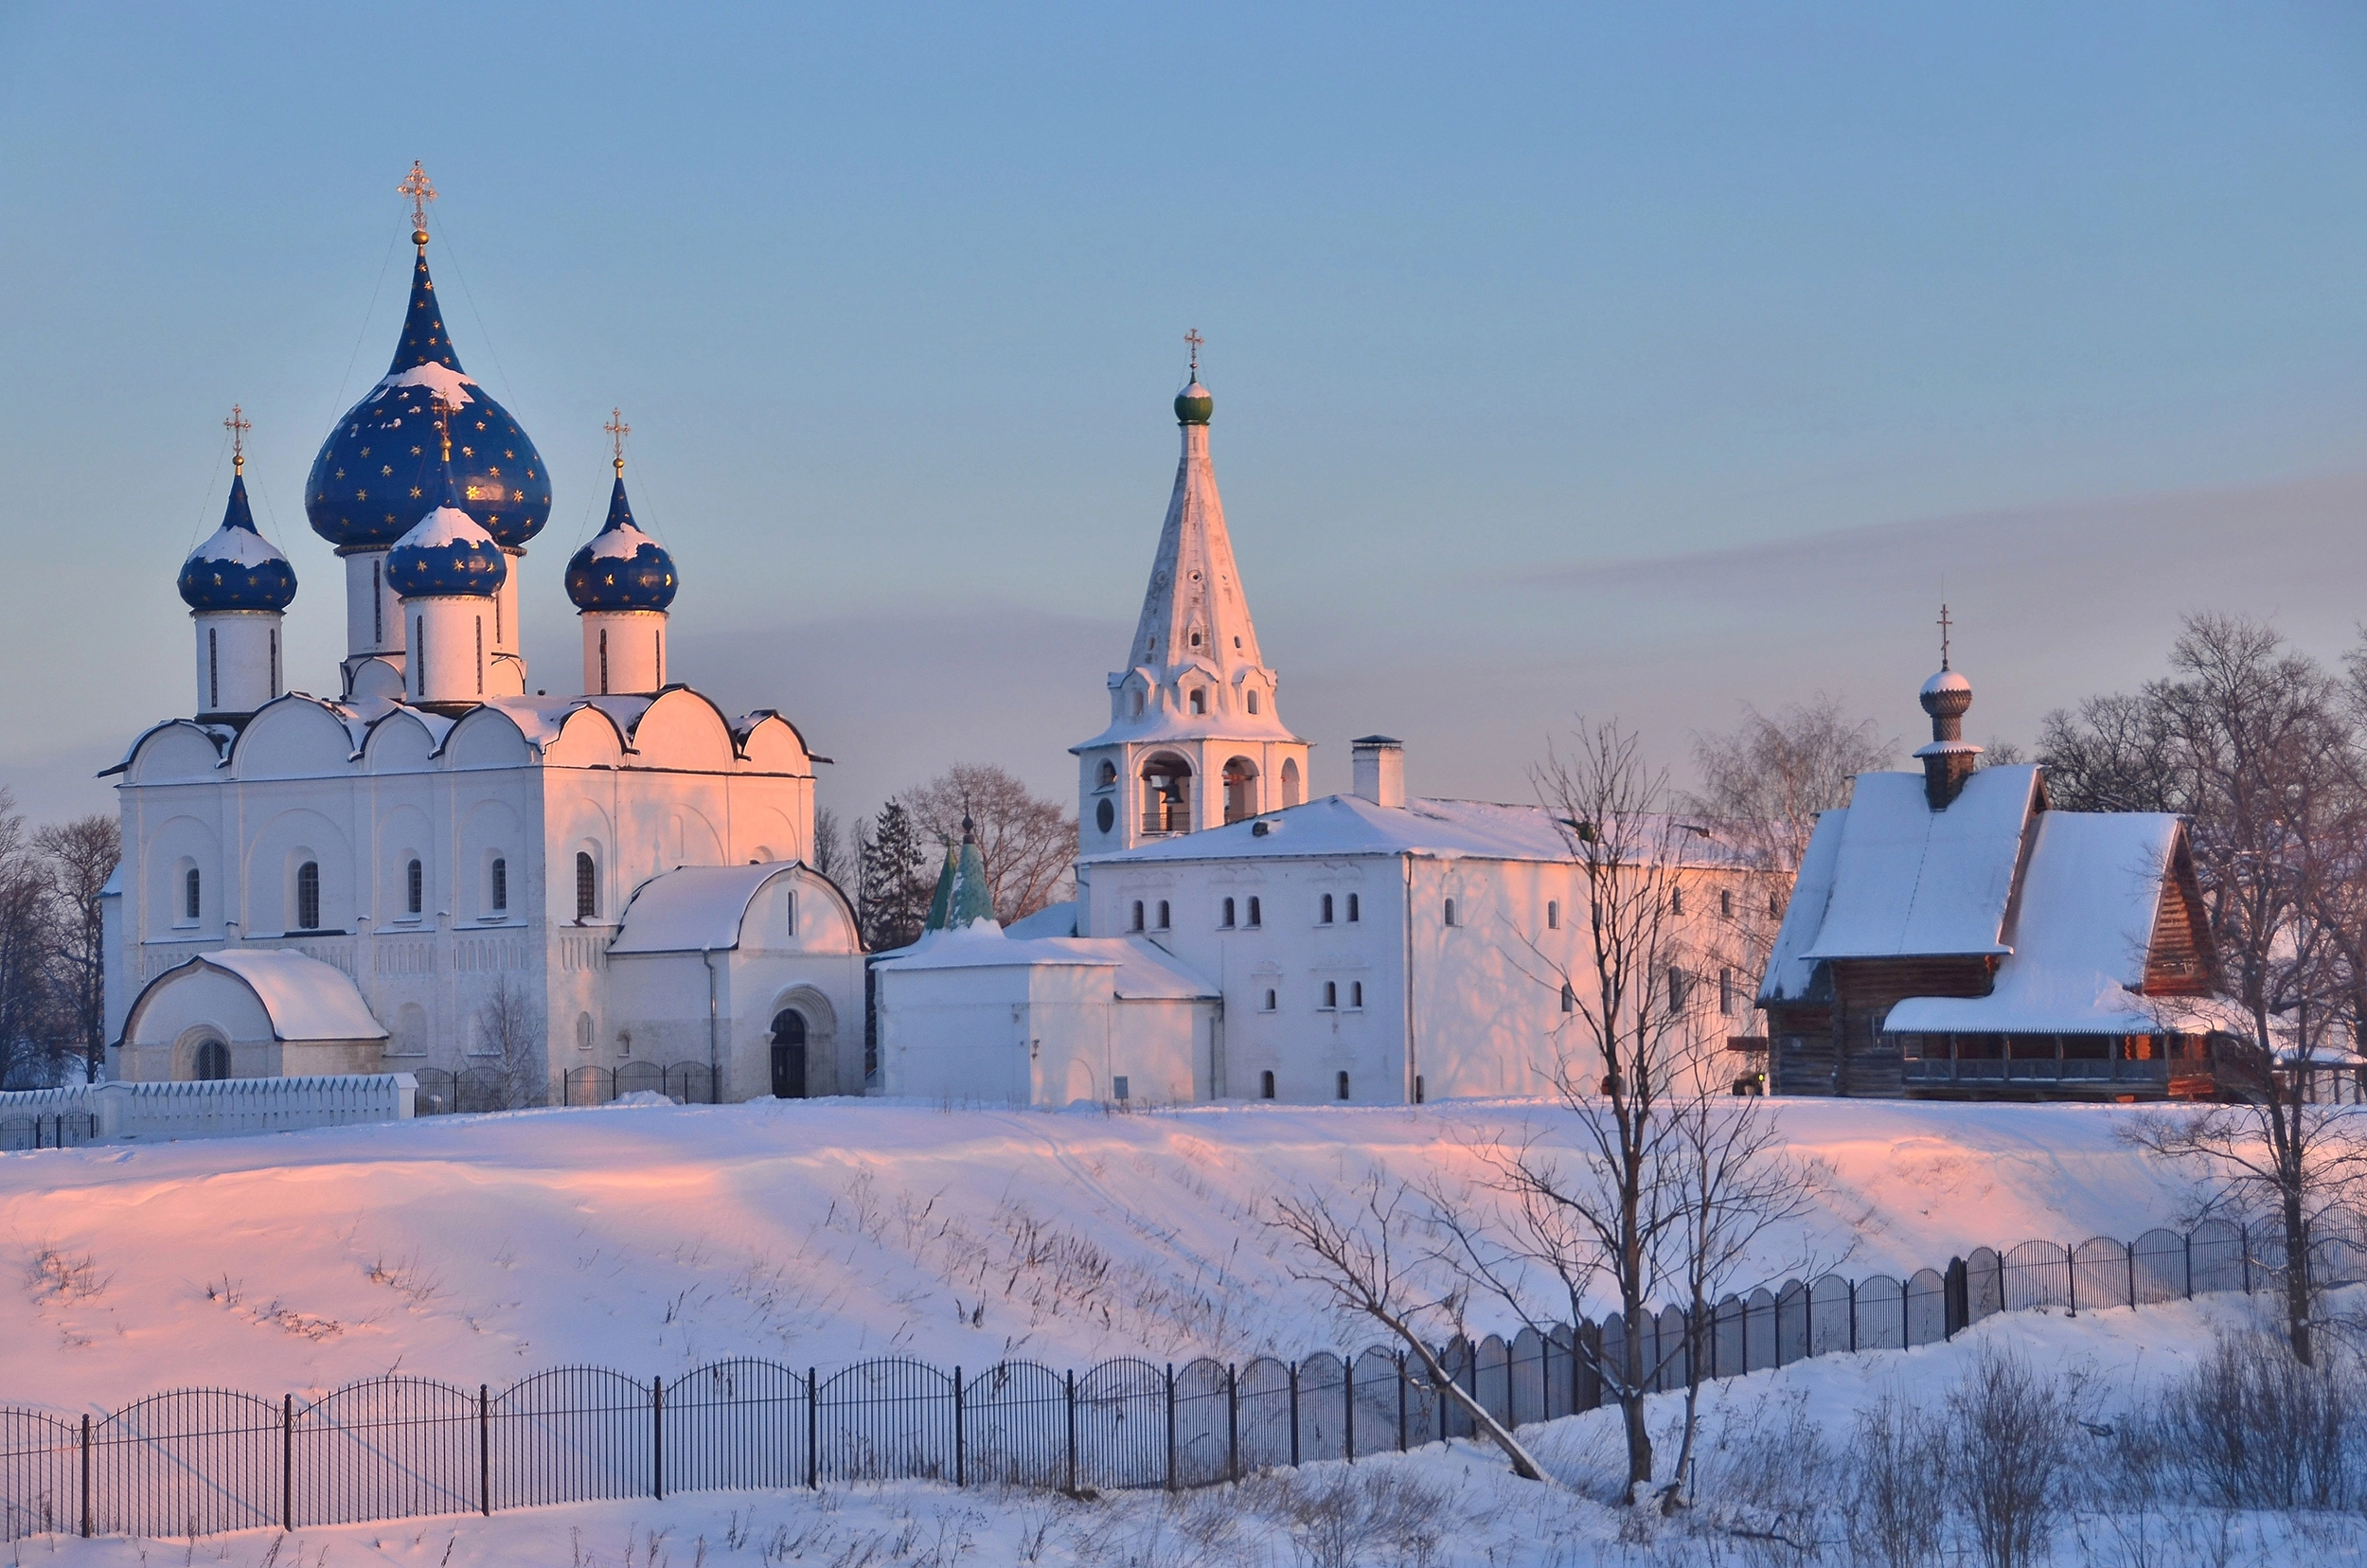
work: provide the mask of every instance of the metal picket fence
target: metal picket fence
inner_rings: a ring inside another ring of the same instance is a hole
[[[546,1370],[497,1390],[398,1375],[369,1379],[311,1399],[200,1388],[159,1393],[113,1413],[74,1417],[0,1407],[0,1541],[50,1533],[189,1537],[722,1489],[774,1488],[901,1479],[1077,1490],[1201,1488],[1271,1468],[1397,1452],[1474,1433],[1468,1411],[1394,1345],[1348,1354],[1163,1365],[1126,1358],[1076,1373],[1018,1361],[966,1374],[902,1358],[873,1359],[828,1374],[740,1357],[649,1381],[589,1365]],[[1906,1278],[1824,1275],[1727,1295],[1696,1326],[1672,1306],[1626,1324],[1618,1314],[1436,1347],[1442,1372],[1493,1417],[1512,1428],[1561,1417],[1607,1403],[1605,1368],[1624,1367],[1632,1332],[1653,1390],[1682,1389],[1695,1355],[1706,1379],[1733,1378],[1830,1353],[1926,1346],[1999,1311],[2139,1307],[2267,1283],[2278,1263],[2274,1239],[2220,1220],[2189,1230],[1984,1249]]]

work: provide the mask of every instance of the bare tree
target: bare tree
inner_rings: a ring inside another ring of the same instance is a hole
[[[502,1108],[510,1109],[543,1105],[549,1097],[543,1017],[530,993],[516,980],[506,975],[476,1010],[477,1049],[495,1058],[492,1069],[498,1078],[497,1096]]]
[[[1762,838],[1771,868],[1789,877],[1795,874],[1820,812],[1847,805],[1856,775],[1883,767],[1897,753],[1898,741],[1882,738],[1873,719],[1847,722],[1837,700],[1821,695],[1814,703],[1791,705],[1771,718],[1746,704],[1742,722],[1732,731],[1697,737],[1693,752],[1701,790],[1683,798],[1685,808]]]
[[[119,820],[112,814],[97,813],[43,828],[36,836],[35,845],[45,860],[57,911],[51,963],[53,990],[73,1047],[84,1053],[88,1078],[98,1078],[105,1044],[104,992],[104,937],[101,892],[122,856]]]
[[[961,842],[965,818],[972,821],[997,920],[1006,925],[1046,907],[1060,897],[1075,859],[1077,825],[1059,804],[1033,796],[1022,781],[998,766],[958,763],[934,780],[905,792],[899,798],[922,834],[947,846]]]
[[[1361,1208],[1344,1220],[1320,1197],[1276,1199],[1271,1222],[1296,1241],[1308,1262],[1291,1270],[1292,1277],[1324,1288],[1336,1310],[1373,1320],[1393,1334],[1421,1365],[1430,1389],[1461,1406],[1479,1431],[1504,1454],[1519,1477],[1546,1481],[1545,1472],[1516,1436],[1445,1370],[1423,1332],[1431,1325],[1460,1335],[1467,1288],[1459,1282],[1443,1293],[1426,1290],[1403,1264],[1406,1188],[1376,1171],[1364,1184]],[[1428,1254],[1416,1245],[1416,1258]]]
[[[808,861],[810,867],[844,889],[851,885],[856,872],[853,856],[836,813],[828,808],[817,808],[813,815],[812,843]]]
[[[0,1083],[10,1087],[45,1085],[54,1080],[58,1038],[53,969],[55,889],[10,793],[0,788]]]
[[[2367,1135],[2355,1106],[2320,1104],[2311,1094],[2337,1019],[2357,1014],[2367,791],[2361,791],[2358,739],[2337,680],[2263,624],[2232,616],[2190,616],[2171,653],[2172,675],[2131,696],[2102,698],[2047,719],[2041,752],[2059,803],[2094,809],[2176,811],[2189,816],[2198,884],[2226,987],[2242,1010],[2255,1078],[2246,1101],[2134,1124],[2131,1135],[2158,1153],[2195,1165],[2209,1174],[2211,1206],[2270,1221],[2282,1238],[2281,1269],[2289,1340],[2297,1360],[2313,1361],[2314,1246],[2329,1242],[2367,1170]]]

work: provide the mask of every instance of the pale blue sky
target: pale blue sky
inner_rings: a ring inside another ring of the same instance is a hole
[[[172,575],[222,509],[227,405],[249,409],[258,516],[296,562],[290,680],[330,687],[343,627],[337,563],[301,520],[301,477],[329,423],[384,367],[402,297],[400,174],[419,156],[440,187],[434,260],[463,362],[518,415],[552,463],[557,505],[524,579],[536,685],[569,685],[578,657],[560,568],[605,501],[602,419],[618,402],[632,424],[634,510],[678,555],[677,669],[731,702],[785,709],[839,762],[823,798],[856,810],[954,759],[996,760],[1065,793],[1069,744],[1100,727],[1171,479],[1182,330],[1204,331],[1219,478],[1285,716],[1317,742],[1317,785],[1345,785],[1345,737],[1381,728],[1405,737],[1415,789],[1519,798],[1525,767],[1575,711],[1625,717],[1669,759],[1736,709],[1829,690],[1907,736],[1942,585],[1956,603],[1975,734],[2027,739],[2044,709],[2151,672],[2182,608],[2272,613],[2309,648],[2338,651],[2367,609],[2367,20],[2343,6],[1821,6],[1028,9],[425,6],[0,9],[1,532],[17,593],[0,630],[0,776],[42,815],[105,804],[94,774],[146,722],[189,707],[188,631]]]

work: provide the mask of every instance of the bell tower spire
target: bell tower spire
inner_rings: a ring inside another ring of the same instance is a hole
[[[1183,449],[1127,668],[1109,675],[1112,721],[1102,735],[1073,749],[1081,761],[1080,852],[1088,855],[1131,847],[1148,839],[1223,825],[1306,800],[1308,745],[1280,722],[1274,701],[1279,675],[1264,664],[1232,547],[1209,448],[1214,398],[1199,378],[1197,359],[1204,341],[1195,329],[1184,335],[1189,353],[1188,383],[1173,401]]]

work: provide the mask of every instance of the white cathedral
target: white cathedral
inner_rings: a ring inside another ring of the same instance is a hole
[[[1003,931],[984,904],[975,846],[951,847],[934,930],[899,953],[865,955],[845,895],[810,866],[815,756],[778,711],[730,715],[667,671],[667,616],[678,586],[669,555],[632,522],[620,444],[607,526],[568,561],[564,584],[582,623],[580,694],[533,689],[518,644],[520,571],[550,511],[551,480],[524,428],[463,370],[443,325],[415,190],[416,263],[400,342],[388,372],[328,436],[306,484],[307,519],[345,561],[347,648],[333,698],[285,687],[279,627],[297,586],[289,561],[253,527],[240,461],[222,526],[187,558],[178,582],[195,629],[196,712],[143,732],[116,769],[125,858],[106,894],[109,1074],[136,1081],[385,1071],[523,1076],[556,1101],[582,1068],[705,1099],[886,1093],[1028,1104],[1240,1098],[1380,1103],[1544,1090],[1565,1043],[1570,1002],[1547,975],[1581,958],[1584,889],[1565,827],[1538,808],[1409,797],[1398,741],[1379,735],[1353,741],[1353,793],[1308,801],[1308,743],[1284,723],[1235,562],[1208,447],[1213,400],[1196,374],[1175,402],[1184,450],[1128,667],[1108,678],[1109,724],[1079,746],[1077,898]],[[1703,832],[1685,862],[1702,911],[1769,897],[1750,867]],[[1698,975],[1739,1028],[1757,978],[1726,970]]]

